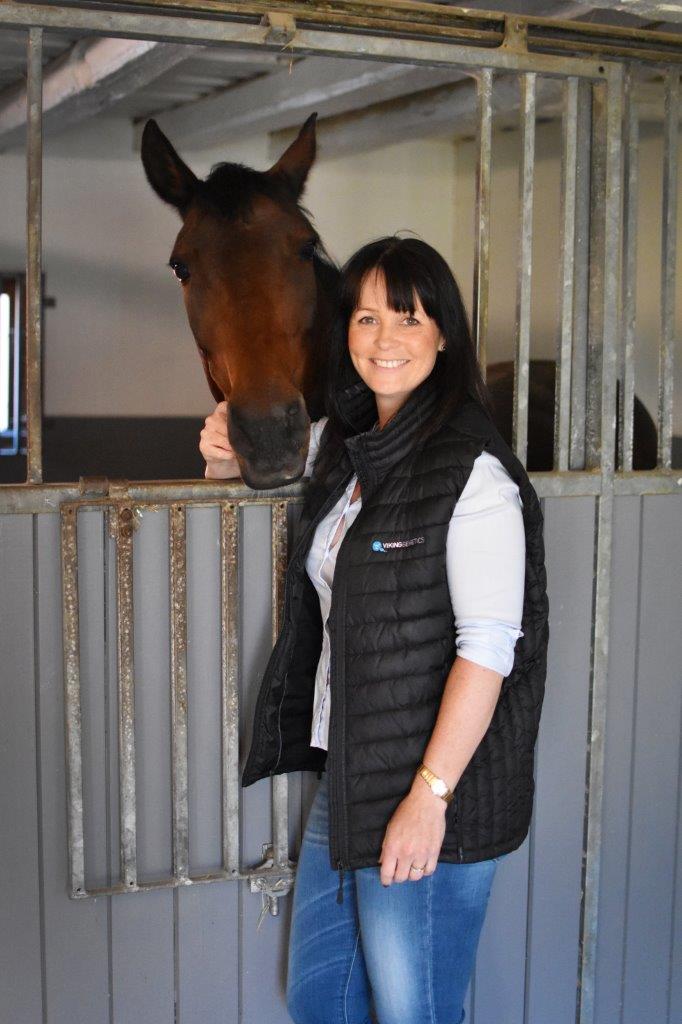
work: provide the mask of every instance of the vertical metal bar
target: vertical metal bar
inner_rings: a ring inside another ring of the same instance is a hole
[[[593,83],[592,92],[591,186],[590,205],[589,279],[587,352],[586,367],[585,446],[585,467],[589,469],[599,468],[601,459],[601,418],[603,355],[605,269],[604,255],[605,239],[605,212],[607,200],[606,169],[607,147],[607,81]]]
[[[590,81],[580,80],[578,87],[576,139],[577,156],[576,171],[576,220],[574,262],[573,346],[571,372],[571,412],[569,469],[583,469],[585,462],[586,401],[590,263],[589,259],[590,241],[592,102],[592,90]]]
[[[119,781],[120,849],[121,881],[127,887],[135,887],[137,883],[136,844],[136,776],[134,720],[133,627],[133,523],[134,511],[130,505],[121,504],[109,507],[113,523],[113,535],[116,541],[117,593],[118,725]]]
[[[522,75],[520,80],[521,98],[520,108],[521,126],[521,164],[519,184],[520,217],[515,336],[515,356],[512,422],[512,447],[520,461],[526,466],[527,459],[530,337],[530,314],[531,292],[535,138],[536,73],[530,72]]]
[[[186,579],[186,510],[183,504],[173,504],[170,509],[169,532],[170,536],[171,682],[171,730],[173,829],[173,872],[178,879],[187,879],[189,872],[188,746],[187,667],[187,602]]]
[[[634,75],[632,65],[628,64],[625,71],[624,86],[624,127],[623,156],[624,166],[623,261],[622,343],[620,347],[621,356],[619,363],[620,399],[618,405],[618,442],[617,463],[623,471],[630,472],[633,467],[633,457],[635,373],[636,278],[637,240],[638,174],[638,140],[639,131],[637,105],[634,93]]]
[[[623,66],[615,63],[608,66],[605,118],[596,118],[605,128],[605,161],[602,248],[603,270],[601,371],[602,391],[601,395],[600,454],[601,492],[596,501],[596,525],[597,531],[594,568],[594,613],[592,622],[590,686],[585,820],[579,976],[577,984],[579,1024],[593,1024],[595,1017],[595,1000],[600,871],[603,824],[603,793],[610,615],[615,441],[615,405],[618,329],[620,321],[618,310],[622,216],[622,160]]]
[[[42,48],[43,37],[42,28],[30,28],[28,34],[27,60],[27,232],[26,271],[26,379],[27,483],[42,483],[42,411],[41,406],[42,384],[41,380],[42,348]]]
[[[675,286],[677,207],[677,180],[680,78],[679,70],[670,67],[665,74],[664,133],[662,225],[661,312],[661,339],[659,351],[658,426],[658,443],[657,464],[659,468],[671,469],[673,417],[673,364],[675,333]]]
[[[489,309],[489,249],[490,227],[490,187],[492,128],[492,91],[493,71],[489,68],[481,68],[477,77],[478,116],[477,129],[477,153],[475,223],[476,227],[474,265],[473,304],[473,319],[478,359],[485,380],[487,362],[486,349]]]
[[[273,644],[275,643],[280,629],[284,600],[284,582],[286,570],[288,544],[287,539],[287,502],[278,502],[272,504],[271,531],[272,565],[272,610]],[[272,776],[272,806],[273,852],[275,865],[288,864],[288,779],[286,773]]]
[[[62,581],[64,702],[67,777],[68,854],[71,895],[84,895],[85,887],[81,721],[81,701],[79,645],[78,570],[77,534],[77,509],[68,505],[61,508],[61,547]]]
[[[220,504],[221,559],[221,615],[222,637],[221,660],[222,778],[222,856],[224,869],[234,874],[239,873],[239,808],[240,796],[239,773],[239,704],[238,681],[238,508],[234,503],[226,502]]]
[[[570,76],[564,83],[564,96],[562,134],[561,191],[561,253],[559,270],[560,320],[560,330],[556,363],[553,456],[554,468],[563,471],[568,470],[569,462],[571,381],[570,377],[573,336],[574,261],[576,222],[577,129],[578,79]]]

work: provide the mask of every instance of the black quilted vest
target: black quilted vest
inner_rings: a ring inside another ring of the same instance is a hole
[[[355,432],[345,440],[345,452],[325,482],[310,478],[286,575],[283,625],[266,668],[256,703],[252,743],[241,781],[245,787],[266,776],[304,770],[329,771],[331,866],[341,870],[377,865],[388,820],[409,790],[436,720],[443,690],[456,653],[454,618],[447,580],[445,555],[448,524],[475,460],[484,448],[499,458],[521,490],[526,541],[526,571],[522,623],[511,673],[505,678],[491,723],[457,784],[445,815],[446,828],[439,861],[472,863],[515,850],[528,835],[534,792],[534,752],[544,692],[549,631],[542,510],[526,472],[479,403],[468,399],[442,428],[417,446],[414,432],[437,400],[433,374],[421,383],[382,430],[371,431],[377,413],[374,393],[360,380],[340,391],[347,422]],[[329,621],[331,643],[329,752],[310,746],[314,681],[322,644],[322,624],[318,596],[304,566],[316,525],[338,499],[355,471],[361,483],[362,506],[338,548]]]

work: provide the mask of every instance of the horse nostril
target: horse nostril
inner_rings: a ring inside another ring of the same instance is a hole
[[[289,419],[295,419],[299,415],[300,409],[300,404],[298,400],[296,400],[289,405],[286,410],[286,414]]]

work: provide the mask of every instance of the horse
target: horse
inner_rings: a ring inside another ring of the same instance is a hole
[[[203,181],[184,163],[153,118],[145,122],[140,153],[147,179],[158,196],[177,210],[183,220],[168,263],[181,283],[187,314],[211,393],[217,402],[227,399],[228,432],[245,484],[254,489],[270,489],[292,483],[303,474],[308,447],[310,422],[324,415],[323,387],[326,373],[329,331],[335,310],[340,271],[326,250],[300,198],[316,154],[315,112],[308,117],[294,140],[269,170],[260,172],[237,163],[222,162],[214,166]],[[528,448],[526,464],[529,471],[552,471],[555,403],[555,362],[533,358],[529,363]],[[485,367],[496,427],[511,446],[514,367],[510,360]],[[657,427],[641,401],[635,396],[633,432],[633,469],[650,469],[656,466]]]
[[[145,122],[140,153],[147,180],[160,198],[175,208],[183,220],[168,262],[181,286],[187,315],[211,393],[217,402],[228,399],[228,433],[245,483],[253,489],[271,489],[291,483],[303,474],[308,447],[310,423],[324,414],[323,384],[327,367],[327,343],[337,300],[340,271],[326,250],[300,197],[316,154],[315,112],[305,121],[298,134],[274,165],[262,173],[238,163],[219,162],[203,181],[182,160],[153,118]]]

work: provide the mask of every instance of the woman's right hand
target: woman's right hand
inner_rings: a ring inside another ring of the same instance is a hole
[[[226,479],[240,476],[240,470],[236,456],[230,444],[227,429],[227,401],[223,400],[217,405],[215,410],[205,420],[205,424],[200,433],[200,440],[199,449],[206,462],[205,479]]]

